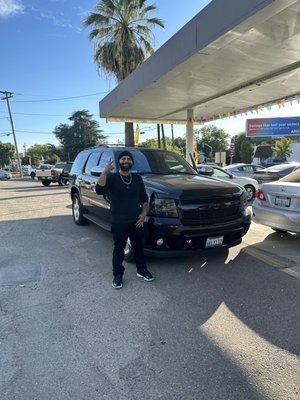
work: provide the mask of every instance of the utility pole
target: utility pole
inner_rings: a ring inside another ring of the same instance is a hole
[[[160,124],[157,124],[157,130],[158,144],[158,148],[161,148],[161,141],[160,128]]]
[[[23,174],[22,169],[20,157],[18,149],[18,147],[15,132],[12,116],[9,101],[9,99],[13,97],[13,93],[12,92],[4,91],[0,91],[0,92],[5,96],[0,99],[2,100],[6,100],[11,125],[12,133],[13,134],[16,151],[18,163],[18,165],[20,173],[20,177],[23,178]]]
[[[171,124],[171,128],[172,140],[172,145],[174,148],[174,131],[173,124]]]
[[[165,125],[161,124],[162,139],[163,145],[163,149],[166,150],[166,142],[165,137],[164,126]]]

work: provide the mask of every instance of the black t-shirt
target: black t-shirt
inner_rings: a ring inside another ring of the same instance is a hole
[[[137,174],[131,174],[131,178],[123,176],[121,177],[119,173],[111,173],[107,175],[106,186],[102,187],[97,183],[96,188],[96,193],[100,195],[108,194],[111,207],[112,221],[113,223],[132,222],[136,221],[141,211],[141,204],[148,202],[148,198],[143,180],[141,176]]]

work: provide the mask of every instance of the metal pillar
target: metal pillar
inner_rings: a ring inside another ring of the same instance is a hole
[[[192,109],[187,109],[187,115],[186,134],[186,159],[190,164],[191,162],[190,154],[193,154],[194,134],[194,110]]]

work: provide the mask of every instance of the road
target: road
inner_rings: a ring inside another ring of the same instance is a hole
[[[149,284],[139,280],[132,265],[126,265],[125,286],[120,292],[112,289],[111,259],[112,243],[110,234],[92,225],[81,227],[75,225],[72,220],[69,195],[66,188],[55,185],[45,188],[40,183],[27,180],[0,182],[0,300],[0,391],[2,400],[160,400],[259,400],[295,400],[299,398],[299,364],[297,360],[299,349],[299,279],[247,255],[239,245],[229,252],[217,251],[196,257],[149,261],[149,268],[158,279]]]

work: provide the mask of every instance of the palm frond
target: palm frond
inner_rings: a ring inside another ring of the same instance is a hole
[[[162,20],[158,18],[149,18],[151,19],[147,19],[147,21],[148,23],[153,25],[157,25],[163,28],[165,27],[163,20]]]
[[[106,16],[102,14],[93,12],[94,13],[90,13],[85,19],[84,22],[84,26],[89,27],[87,26],[94,25],[100,25],[109,23],[109,18]]]

